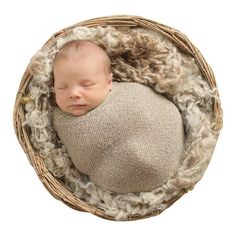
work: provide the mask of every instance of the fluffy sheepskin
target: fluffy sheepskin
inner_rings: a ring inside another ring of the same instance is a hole
[[[53,175],[63,181],[66,187],[76,196],[89,204],[104,210],[107,215],[112,216],[117,220],[127,220],[130,216],[138,214],[143,216],[157,210],[164,210],[167,206],[166,202],[178,196],[183,189],[187,191],[192,189],[201,178],[210,160],[218,135],[211,131],[214,126],[212,108],[212,98],[217,99],[215,90],[211,90],[207,83],[202,76],[193,58],[182,53],[168,40],[157,33],[138,28],[124,30],[108,26],[91,28],[81,27],[74,28],[71,34],[63,38],[58,38],[56,44],[44,47],[33,56],[29,67],[33,76],[28,86],[28,91],[31,95],[33,102],[26,104],[25,109],[25,124],[28,128],[31,142],[35,149],[43,159],[46,166]],[[74,167],[69,156],[51,124],[51,112],[53,108],[52,96],[52,65],[55,55],[66,42],[76,39],[83,39],[90,40],[104,47],[111,59],[114,77],[118,81],[135,82],[147,85],[173,102],[179,109],[184,123],[185,133],[185,150],[182,162],[175,176],[160,187],[149,192],[118,194],[102,190]]]

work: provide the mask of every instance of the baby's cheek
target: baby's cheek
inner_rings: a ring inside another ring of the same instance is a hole
[[[61,108],[65,107],[64,106],[65,97],[60,94],[56,94],[55,98],[56,102],[57,105]]]

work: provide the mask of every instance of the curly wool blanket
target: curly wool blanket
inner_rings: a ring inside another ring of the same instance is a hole
[[[69,190],[74,196],[90,206],[100,209],[107,215],[117,220],[127,220],[136,215],[144,216],[165,210],[174,201],[185,192],[193,189],[195,185],[202,177],[211,159],[219,132],[213,131],[216,124],[215,115],[213,110],[214,100],[219,102],[218,90],[209,85],[202,74],[196,61],[192,56],[182,52],[166,37],[158,33],[137,27],[123,30],[109,26],[105,27],[88,27],[76,27],[65,37],[55,37],[55,44],[44,47],[35,54],[29,66],[33,78],[29,82],[26,92],[31,94],[32,102],[28,102],[25,106],[25,120],[23,124],[28,130],[31,144],[44,163],[46,167],[56,180],[60,180],[65,190]],[[57,136],[51,122],[51,117],[54,106],[51,99],[53,82],[52,71],[53,61],[57,52],[65,43],[77,39],[89,40],[103,45],[111,59],[113,75],[117,81],[134,82],[149,86],[158,93],[162,94],[177,106],[181,114],[185,131],[185,141],[184,156],[175,175],[161,186],[149,192],[144,192],[124,194],[117,194],[103,189],[91,181],[74,166],[65,148]],[[62,195],[67,199],[68,195]]]
[[[111,92],[107,96],[100,106],[82,116],[76,116],[64,112],[56,107],[53,113],[53,125],[60,139],[65,146],[74,164],[82,173],[87,174],[92,181],[99,186],[105,189],[119,193],[149,191],[160,186],[166,182],[173,176],[178,168],[183,153],[184,135],[182,120],[181,116],[177,108],[173,103],[154,91],[149,87],[137,83],[119,82],[113,81],[113,87]]]

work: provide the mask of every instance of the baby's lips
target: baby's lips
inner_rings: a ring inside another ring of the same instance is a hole
[[[87,106],[84,104],[73,104],[69,105],[73,107],[74,106]]]

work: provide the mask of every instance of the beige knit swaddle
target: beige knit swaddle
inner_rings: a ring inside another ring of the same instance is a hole
[[[120,82],[113,81],[113,85],[112,90],[104,100],[101,105],[84,115],[79,117],[63,112],[57,107],[53,113],[53,125],[60,139],[65,146],[75,166],[83,173],[88,175],[93,182],[103,188],[119,193],[149,191],[162,185],[173,175],[177,169],[182,156],[184,140],[184,134],[181,116],[178,110],[174,104],[162,96],[153,91],[150,87],[136,83]]]

